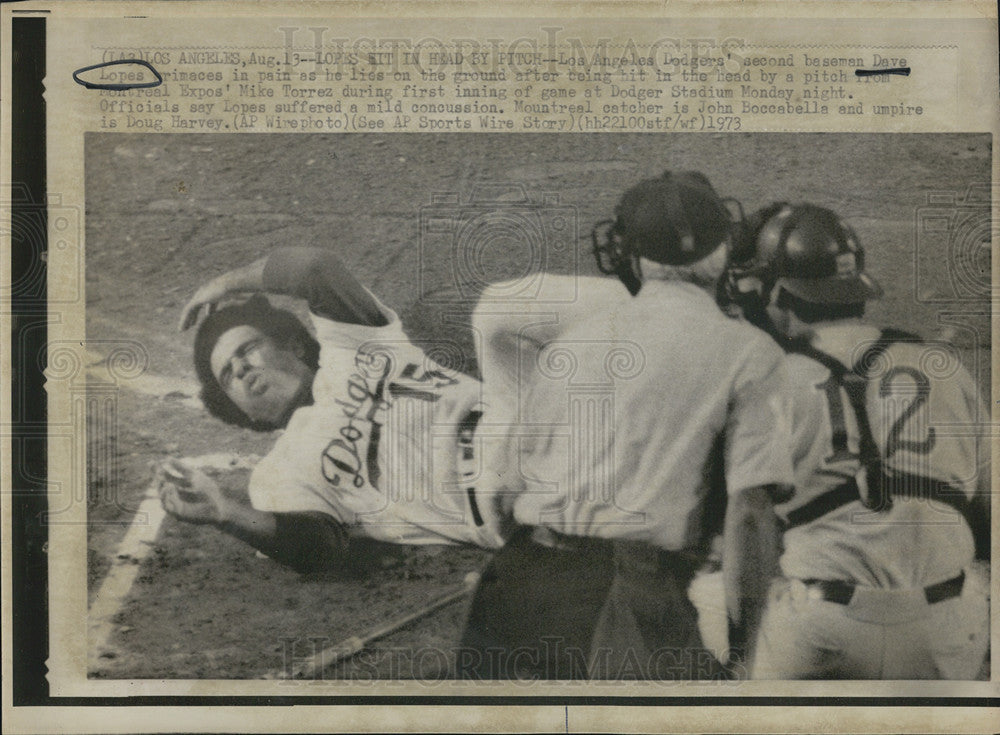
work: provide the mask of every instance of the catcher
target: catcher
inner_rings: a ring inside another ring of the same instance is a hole
[[[785,522],[782,578],[774,582],[759,636],[752,677],[775,679],[976,679],[989,644],[988,584],[975,572],[974,558],[989,558],[989,450],[983,425],[989,416],[973,381],[950,346],[923,341],[915,335],[871,325],[864,318],[866,302],[881,297],[882,289],[864,269],[864,251],[853,232],[832,211],[813,205],[776,203],[749,219],[747,257],[729,279],[750,313],[785,345],[793,410],[792,426],[796,493],[776,510]]]

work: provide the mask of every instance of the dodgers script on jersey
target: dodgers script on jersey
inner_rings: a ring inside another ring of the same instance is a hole
[[[981,429],[988,416],[977,395],[976,386],[954,352],[939,344],[919,342],[892,342],[872,365],[866,391],[867,414],[886,472],[941,481],[971,499],[975,493],[989,491],[988,448]],[[862,498],[841,506],[804,525],[794,525],[786,531],[782,570],[787,577],[850,580],[873,587],[916,588],[951,577],[971,563],[975,552],[972,532],[960,513],[947,504],[922,498],[892,497],[890,509],[867,508]],[[858,475],[860,468],[860,431],[847,395],[826,366],[804,355],[792,354],[787,357],[792,386],[796,492],[791,501],[777,508],[779,515],[794,518],[796,510]],[[849,366],[881,335],[878,328],[858,324],[820,327],[812,345]]]
[[[472,451],[470,446],[459,447],[459,435],[480,403],[481,385],[471,377],[433,361],[407,338],[396,313],[379,303],[389,323],[381,327],[340,323],[313,315],[321,360],[313,386],[313,404],[297,410],[269,455],[256,467],[250,482],[250,499],[255,508],[275,512],[317,511],[330,515],[359,533],[378,540],[406,544],[467,543],[490,547],[501,546],[504,540],[487,507],[475,507],[474,478],[461,478],[458,465],[460,451]]]

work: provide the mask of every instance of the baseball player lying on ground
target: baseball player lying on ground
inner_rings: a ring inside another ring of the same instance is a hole
[[[197,291],[182,313],[181,329],[192,327],[205,306],[211,312],[200,324],[194,344],[195,365],[207,409],[226,422],[258,430],[285,429],[268,455],[254,468],[249,487],[250,506],[226,497],[208,476],[172,461],[157,470],[163,508],[184,521],[213,524],[283,563],[303,571],[337,568],[355,571],[377,561],[388,549],[375,541],[402,544],[468,543],[488,548],[500,547],[508,533],[502,516],[488,496],[478,499],[476,485],[467,480],[476,461],[473,436],[480,413],[480,382],[433,362],[405,336],[398,316],[358,283],[332,253],[311,248],[281,248],[259,261],[217,277]],[[260,291],[295,296],[307,300],[316,332],[315,339],[292,313],[272,307]],[[251,299],[212,311],[222,300],[253,292]]]
[[[734,270],[731,281],[750,314],[787,347],[796,489],[793,498],[776,508],[786,526],[780,578],[772,586],[751,672],[754,678],[975,679],[981,668],[989,645],[988,584],[973,566],[974,558],[988,559],[990,544],[988,414],[973,380],[949,345],[922,341],[914,335],[876,327],[863,320],[866,301],[880,297],[882,288],[864,271],[864,252],[853,233],[832,211],[811,205],[777,203],[750,217],[748,259]]]
[[[486,473],[502,478],[515,520],[522,526],[484,572],[462,641],[465,649],[482,655],[458,656],[458,674],[474,678],[715,678],[721,667],[704,648],[686,590],[713,534],[719,531],[726,493],[723,565],[735,648],[752,640],[771,576],[777,573],[778,531],[771,500],[787,496],[792,480],[783,353],[763,332],[723,314],[712,297],[727,262],[733,225],[726,207],[701,173],[669,173],[640,183],[622,196],[605,243],[595,242],[601,267],[622,280],[547,275],[533,305],[502,303],[513,284],[501,284],[485,293],[472,321],[483,348],[480,360],[488,406],[482,430],[507,435],[486,458]]]

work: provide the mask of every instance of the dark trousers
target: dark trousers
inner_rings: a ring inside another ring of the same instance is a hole
[[[532,540],[532,529],[526,528],[518,531],[495,556],[486,569],[473,599],[456,662],[457,677],[476,679],[587,679],[587,661],[595,625],[611,584],[613,571],[611,545],[597,540],[583,539],[569,547],[549,547]]]
[[[475,679],[694,679],[719,678],[723,669],[700,642],[696,613],[685,593],[695,566],[678,555],[638,543],[563,536],[546,531],[547,544],[535,540],[532,529],[522,529],[498,552],[487,568],[474,597],[456,661],[457,677]]]
[[[726,678],[725,669],[710,651],[704,648],[697,624],[697,612],[686,593],[697,567],[697,559],[634,542],[616,541],[614,545],[614,577],[595,627],[588,666],[592,678],[606,680],[650,679],[657,680],[701,680]]]

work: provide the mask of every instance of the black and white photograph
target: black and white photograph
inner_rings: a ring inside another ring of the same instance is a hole
[[[804,680],[988,681],[990,669],[990,432],[992,135],[981,133],[230,134],[89,132],[84,136],[86,377],[73,421],[87,428],[79,462],[86,474],[87,677],[92,680],[310,680],[293,694],[321,694],[359,682],[607,682],[625,686],[701,683],[709,694]],[[48,378],[60,379],[59,351],[49,351]]]

